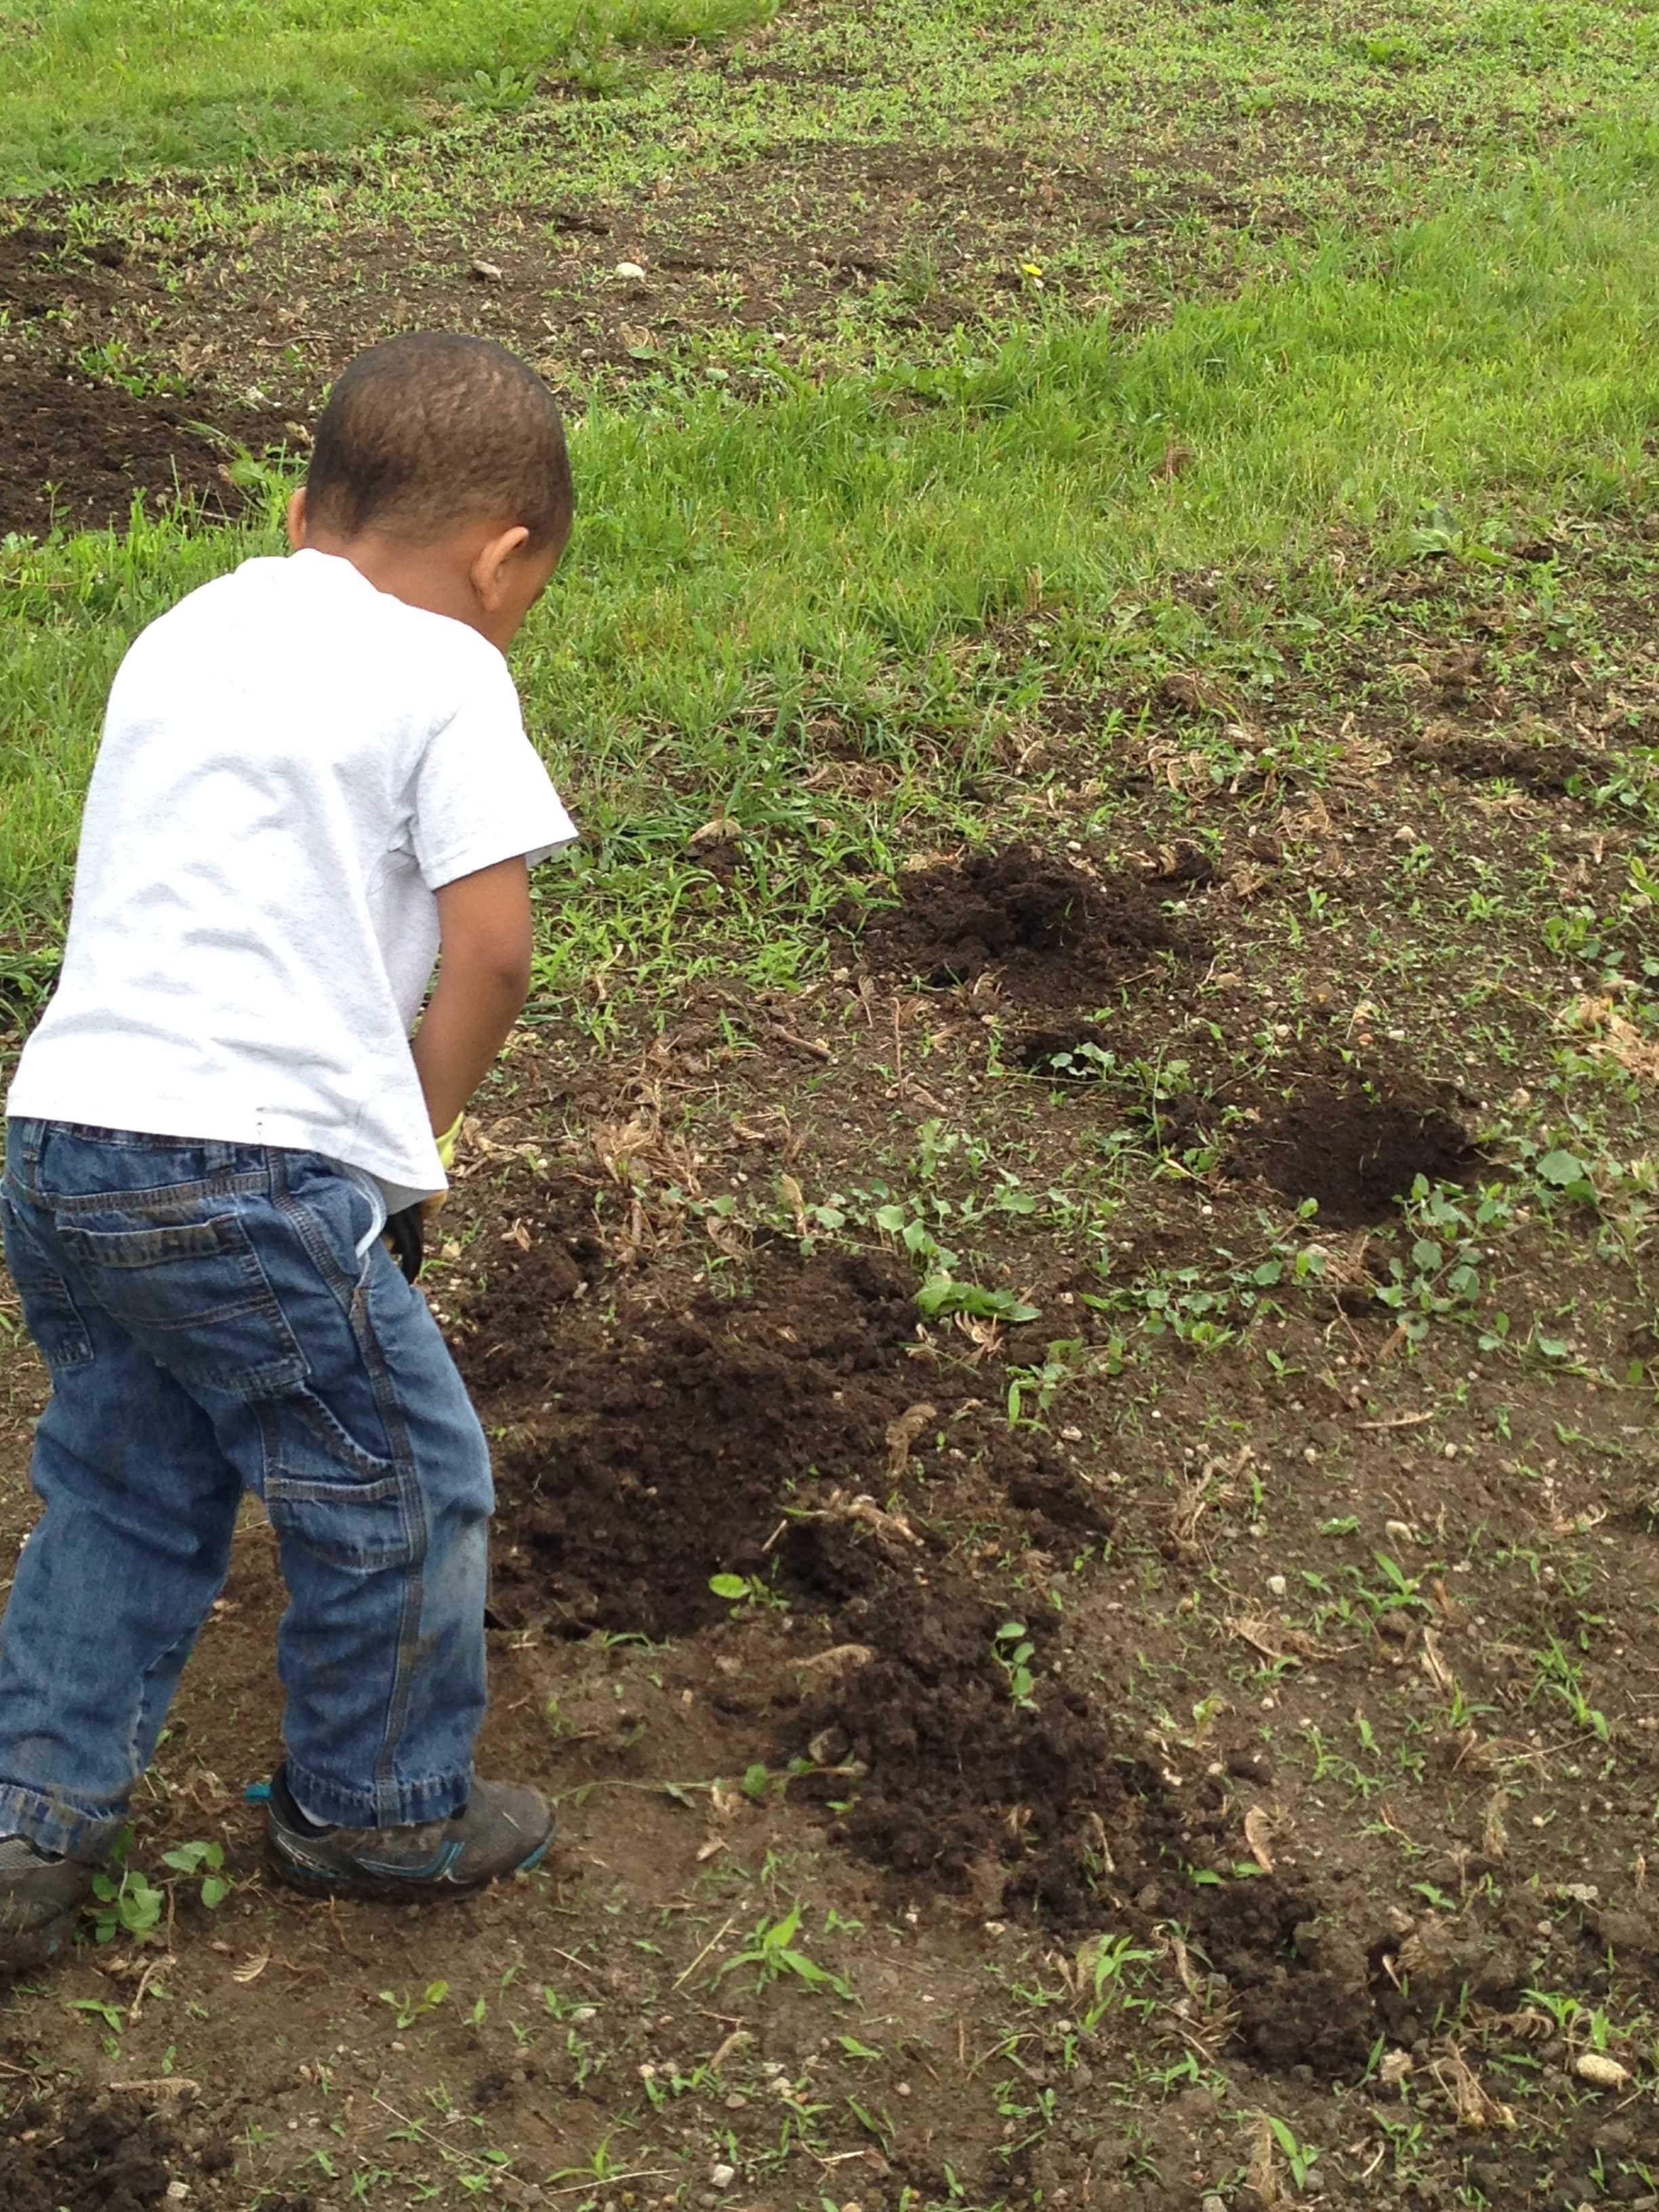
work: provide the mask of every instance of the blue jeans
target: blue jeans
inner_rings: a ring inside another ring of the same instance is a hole
[[[311,1816],[331,1826],[383,1826],[442,1819],[465,1803],[485,1696],[484,1613],[492,1486],[483,1433],[423,1297],[404,1281],[378,1237],[383,1212],[351,1175],[313,1154],[13,1120],[0,1198],[6,1258],[53,1383],[35,1438],[32,1479],[46,1509],[23,1549],[0,1632],[0,1834],[21,1833],[43,1849],[93,1860],[109,1848],[150,1757],[185,1659],[224,1579],[243,1489],[257,1491],[274,1526],[290,1601],[277,1639],[289,1786]]]

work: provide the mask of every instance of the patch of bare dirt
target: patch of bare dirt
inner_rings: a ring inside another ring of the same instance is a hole
[[[224,2143],[184,2146],[176,2129],[134,2097],[115,2097],[103,2103],[73,2098],[58,2112],[37,2100],[26,2100],[9,2117],[0,2117],[0,2154],[6,2212],[155,2212],[155,2208],[184,2203],[235,2166],[234,2151]],[[266,2212],[311,2212],[310,2198],[283,2196],[264,2198]]]
[[[1540,795],[1563,796],[1581,787],[1594,771],[1592,761],[1571,745],[1556,743],[1521,744],[1496,738],[1471,735],[1432,741],[1425,739],[1407,740],[1399,747],[1398,758],[1418,769],[1437,771],[1473,782],[1502,780]]]
[[[836,1480],[874,1487],[888,1466],[887,1429],[923,1391],[907,1374],[917,1320],[908,1270],[874,1259],[836,1257],[802,1269],[763,1303],[703,1297],[687,1313],[646,1316],[617,1340],[562,1347],[539,1333],[514,1359],[521,1380],[539,1347],[544,1393],[498,1461],[497,1482],[505,1540],[497,1549],[493,1606],[499,1620],[553,1626],[571,1635],[597,1628],[659,1636],[683,1633],[721,1618],[727,1604],[710,1592],[709,1577],[722,1571],[771,1578],[773,1539],[805,1486]],[[526,1317],[514,1286],[505,1311],[488,1306],[461,1360],[469,1372],[482,1346],[483,1372],[501,1372],[489,1347]]]
[[[141,397],[120,388],[88,381],[63,363],[44,366],[21,361],[0,364],[0,533],[43,534],[51,528],[81,529],[126,524],[135,500],[153,511],[183,502],[210,521],[233,518],[248,506],[249,497],[233,480],[228,464],[240,448],[262,453],[284,436],[281,419],[204,395],[186,399]],[[211,428],[199,418],[210,412]]]
[[[1231,1164],[1237,1170],[1255,1174],[1293,1202],[1315,1200],[1322,1223],[1346,1230],[1389,1222],[1420,1175],[1430,1183],[1462,1183],[1483,1164],[1483,1156],[1469,1131],[1431,1088],[1404,1075],[1367,1082],[1351,1073],[1305,1082],[1290,1097],[1263,1107],[1259,1124]]]
[[[935,989],[972,983],[994,973],[1003,993],[1024,1004],[1077,1006],[1097,1001],[1133,981],[1154,974],[1170,959],[1191,960],[1203,950],[1195,933],[1166,911],[1163,899],[1136,874],[1122,872],[1097,875],[1026,847],[1013,846],[912,871],[898,879],[896,904],[873,912],[863,931],[863,957],[878,973],[917,979]]]

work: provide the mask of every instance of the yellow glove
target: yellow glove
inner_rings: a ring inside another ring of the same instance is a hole
[[[452,1127],[436,1138],[436,1151],[447,1175],[453,1170],[454,1150],[464,1115],[459,1115]],[[435,1215],[444,1205],[447,1194],[441,1193],[423,1202],[422,1212],[428,1219]]]
[[[447,1174],[453,1168],[455,1146],[464,1116],[459,1114],[454,1122],[449,1129],[436,1138],[436,1148],[441,1162]]]

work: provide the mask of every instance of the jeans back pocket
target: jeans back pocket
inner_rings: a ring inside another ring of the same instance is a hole
[[[198,1221],[149,1221],[140,1226],[95,1230],[59,1223],[56,1238],[79,1284],[167,1371],[185,1383],[241,1393],[301,1383],[308,1370],[242,1221],[232,1212]]]

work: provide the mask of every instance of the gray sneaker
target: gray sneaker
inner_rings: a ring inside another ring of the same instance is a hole
[[[68,1945],[81,1905],[90,1893],[95,1868],[82,1862],[43,1854],[23,1837],[0,1837],[0,1979],[45,1965]]]
[[[375,1828],[320,1827],[302,1814],[287,1787],[284,1770],[278,1769],[269,1787],[266,1850],[274,1872],[285,1882],[306,1892],[396,1903],[452,1900],[476,1895],[497,1878],[537,1866],[552,1842],[556,1823],[551,1808],[535,1790],[493,1782],[475,1782],[467,1807],[450,1819],[412,1826]]]

